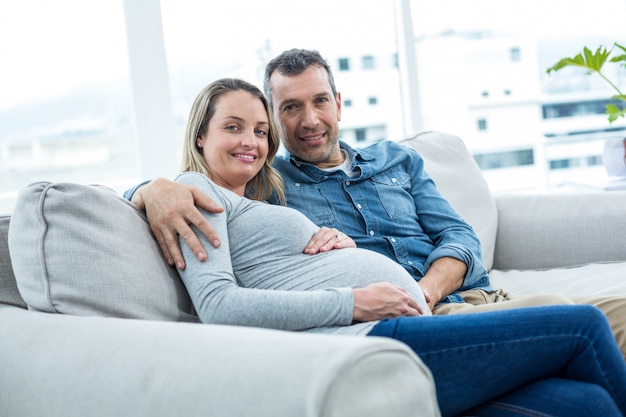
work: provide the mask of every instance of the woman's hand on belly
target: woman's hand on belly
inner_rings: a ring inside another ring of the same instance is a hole
[[[382,282],[369,285],[364,288],[358,288],[353,290],[354,298],[354,307],[353,320],[363,322],[405,316],[420,316],[424,313],[418,303],[408,291],[401,287],[387,282]]]
[[[334,228],[321,227],[310,240],[304,249],[304,253],[312,255],[323,252],[327,252],[334,249],[351,248],[356,248],[356,244],[352,238]]]

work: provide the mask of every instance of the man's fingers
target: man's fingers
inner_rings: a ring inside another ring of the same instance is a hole
[[[200,261],[206,260],[206,254],[200,242],[189,226],[184,222],[177,222],[171,226],[178,228],[170,230],[166,227],[153,231],[163,254],[169,265],[175,265],[179,270],[184,270],[186,265],[179,244],[179,234],[196,255]]]
[[[204,209],[209,212],[214,213],[221,213],[224,209],[223,207],[217,204],[206,194],[196,187],[190,186],[189,188],[193,196],[194,201],[195,205]]]
[[[189,224],[193,224],[208,240],[215,249],[220,246],[221,242],[219,237],[209,221],[194,207],[191,212],[185,214],[185,216]],[[180,234],[184,241],[188,243],[194,240],[195,235],[191,229],[185,224],[185,227],[178,228],[178,234]],[[199,252],[189,245],[198,257]],[[194,234],[194,237],[187,238],[188,233]]]
[[[199,261],[203,262],[207,259],[207,255],[198,237],[189,226],[186,226],[177,232],[180,237],[191,250]],[[177,268],[181,270],[185,268],[184,260],[178,244],[178,238],[176,235],[172,241],[167,242],[169,250],[175,260]]]
[[[157,230],[153,229],[153,233],[159,245],[161,251],[168,264],[172,267],[175,263],[174,259],[169,251],[169,248],[167,244],[166,245],[166,240],[160,231],[161,230]]]
[[[167,252],[173,260],[176,267],[180,270],[184,270],[186,265],[185,264],[184,259],[181,252],[177,235],[171,235],[171,233],[168,237],[164,238],[164,244],[166,248]]]
[[[222,212],[224,208],[216,203],[204,193],[196,187],[190,187],[194,200],[195,208],[191,212],[186,215],[188,221],[199,229],[202,234],[208,239],[212,246],[216,248],[220,246],[221,242],[219,236],[210,223],[200,212],[196,207],[202,208],[209,212],[214,213]],[[189,240],[179,232],[185,241],[186,242],[197,240],[197,239],[190,238]],[[199,258],[200,252],[194,250],[194,254]],[[202,249],[202,253],[206,258],[206,254]],[[192,250],[195,248],[190,245]]]

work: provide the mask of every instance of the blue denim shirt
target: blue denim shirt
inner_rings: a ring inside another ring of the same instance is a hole
[[[290,156],[275,158],[274,166],[283,175],[287,205],[302,212],[319,226],[334,227],[353,238],[358,247],[365,248],[384,254],[399,263],[418,281],[422,278],[432,263],[442,257],[453,257],[465,263],[468,268],[463,285],[458,291],[479,288],[491,291],[487,270],[482,263],[480,242],[474,231],[441,195],[432,180],[424,170],[424,161],[415,150],[391,141],[383,141],[356,151],[343,142],[340,148],[351,155],[352,161],[351,167],[358,175],[350,177],[342,170],[329,172]],[[460,297],[455,293],[441,300],[445,302],[462,302]]]

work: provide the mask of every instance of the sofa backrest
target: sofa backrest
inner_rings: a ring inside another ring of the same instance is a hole
[[[8,246],[8,233],[10,220],[10,216],[2,216],[0,219],[0,304],[7,304],[26,308],[26,304],[19,292],[12,266]]]
[[[495,248],[498,220],[496,203],[478,166],[462,140],[456,136],[439,132],[424,132],[405,138],[399,142],[405,145],[412,147],[417,150],[424,159],[426,171],[435,182],[441,193],[474,229],[480,239],[483,253],[483,262],[488,271],[492,268]]]

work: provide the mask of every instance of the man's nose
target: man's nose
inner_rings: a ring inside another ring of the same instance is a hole
[[[302,123],[302,126],[306,128],[312,128],[316,127],[319,123],[319,119],[318,114],[315,108],[310,105],[304,107]]]

